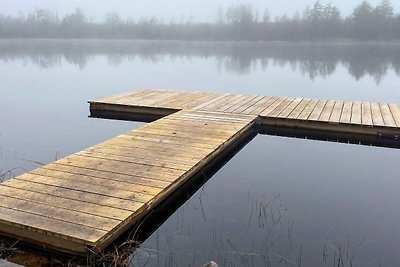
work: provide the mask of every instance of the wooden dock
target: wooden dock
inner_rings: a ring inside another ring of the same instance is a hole
[[[395,147],[399,145],[400,123],[400,110],[397,104],[323,100],[299,98],[158,90],[150,89],[127,93],[90,102],[91,114],[95,117],[154,121],[146,125],[2,183],[0,187],[0,233],[43,247],[75,254],[83,254],[90,250],[102,250],[130,227],[140,220],[166,199],[178,191],[180,187],[240,140],[259,127],[305,129],[336,134],[350,133],[359,136],[385,137]]]
[[[0,184],[0,230],[2,234],[17,238],[45,247],[75,254],[86,253],[88,248],[92,250],[102,250],[110,243],[167,197],[222,152],[232,145],[247,132],[251,130],[256,116],[247,115],[238,117],[228,114],[211,114],[199,111],[182,111],[140,128],[126,133]]]
[[[180,110],[190,110],[228,114],[257,116],[259,125],[266,128],[271,132],[288,129],[295,130],[316,131],[322,134],[331,133],[340,135],[345,134],[350,134],[361,140],[365,138],[376,138],[379,146],[379,139],[384,139],[389,146],[398,147],[400,143],[400,109],[396,103],[383,103],[356,101],[330,100],[268,96],[247,95],[224,93],[211,93],[148,89],[143,89],[89,102],[92,116],[95,117],[151,121],[171,114]]]

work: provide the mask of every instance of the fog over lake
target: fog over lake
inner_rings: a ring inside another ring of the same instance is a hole
[[[57,12],[61,15],[70,12],[79,7],[93,20],[98,21],[103,19],[104,14],[111,11],[116,12],[124,17],[131,17],[135,18],[155,16],[168,20],[174,17],[178,20],[182,17],[187,18],[192,18],[196,21],[214,21],[217,16],[217,10],[219,6],[226,8],[231,5],[246,4],[250,4],[260,10],[267,8],[271,11],[271,16],[280,16],[284,14],[294,15],[296,11],[302,10],[307,6],[311,6],[316,2],[313,0],[304,0],[298,1],[286,0],[282,0],[278,2],[270,0],[254,0],[250,1],[234,0],[194,0],[190,1],[180,0],[173,0],[162,2],[156,0],[138,1],[119,0],[111,2],[106,0],[91,0],[83,1],[60,0],[56,2],[49,0],[38,0],[33,2],[2,0],[2,12],[9,14],[27,13],[36,8],[48,8]],[[361,2],[360,0],[336,1],[320,1],[324,4],[331,2],[339,7],[346,15],[351,13],[353,8]],[[394,6],[397,11],[400,7],[399,3],[393,2]],[[376,5],[382,1],[376,0],[372,0],[371,3]]]

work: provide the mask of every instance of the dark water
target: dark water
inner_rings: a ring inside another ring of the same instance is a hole
[[[327,45],[293,44],[199,43],[159,42],[21,41],[0,41],[0,170],[16,175],[39,166],[36,162],[47,163],[141,125],[140,123],[93,119],[89,119],[87,100],[141,87],[151,87],[208,91],[252,93],[252,94],[400,102],[400,46],[376,44],[345,44]],[[198,266],[212,260],[224,266],[397,266],[400,261],[400,210],[398,189],[400,185],[398,166],[400,162],[398,150],[259,135],[230,161],[146,240],[133,256],[132,266]]]

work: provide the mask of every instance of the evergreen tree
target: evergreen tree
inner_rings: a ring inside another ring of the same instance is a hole
[[[362,39],[366,39],[372,34],[376,39],[376,33],[372,32],[373,24],[373,9],[371,5],[368,1],[363,1],[361,4],[354,9],[352,17],[353,23],[353,33],[355,37]]]

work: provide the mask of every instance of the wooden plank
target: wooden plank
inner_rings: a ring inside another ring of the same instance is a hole
[[[170,103],[175,101],[178,100],[182,100],[186,98],[188,96],[194,94],[191,92],[170,90],[169,90],[168,89],[168,94],[169,96],[174,95],[174,97],[165,98],[163,92],[156,92],[152,95],[151,96],[147,96],[139,100],[137,99],[134,101],[141,106],[156,107],[167,107],[167,108],[171,106]],[[160,102],[160,104],[156,105],[151,104],[154,102]],[[176,105],[172,105],[174,108],[178,106]]]
[[[75,183],[78,187],[82,182],[85,186],[89,185],[102,188],[106,190],[111,191],[116,189],[120,189],[124,191],[127,191],[135,193],[139,193],[152,196],[155,196],[163,190],[159,187],[155,187],[128,182],[109,179],[95,177],[86,175],[69,173],[63,171],[57,170],[52,170],[41,168],[36,169],[28,173],[34,175],[41,177],[50,177],[56,179],[61,179]],[[36,179],[32,179],[33,182]]]
[[[176,155],[172,155],[178,160],[187,156],[188,160],[184,159],[185,163],[191,162],[194,163],[196,162],[206,155],[212,152],[214,149],[199,149],[195,147],[184,146],[180,145],[179,148],[172,144],[164,144],[160,147],[157,147],[157,143],[153,142],[141,142],[134,144],[130,143],[129,139],[123,139],[118,138],[118,140],[114,139],[112,142],[110,141],[107,142],[107,146],[112,147],[117,147],[122,150],[125,149],[134,151],[139,147],[144,150],[148,152],[157,153],[158,151],[165,152],[163,149],[167,150],[169,149],[176,151]],[[143,147],[140,146],[143,145]]]
[[[343,107],[342,113],[340,117],[340,123],[350,124],[351,120],[352,110],[353,102],[349,101],[345,101]]]
[[[264,108],[267,103],[272,97],[263,96],[258,102],[254,103],[255,104],[251,106],[246,108],[246,109],[241,112],[241,114],[248,115],[253,114],[258,115],[258,111],[257,113],[254,113],[257,109]],[[261,111],[260,109],[259,113]]]
[[[227,99],[223,102],[216,106],[212,108],[211,107],[206,109],[208,111],[224,112],[228,112],[227,109],[228,109],[235,105],[244,99],[249,98],[247,97],[249,96],[245,95],[237,94],[239,95],[235,95],[232,97]]]
[[[200,110],[205,107],[216,102],[220,101],[226,97],[230,95],[231,94],[225,93],[217,97],[203,103],[199,104],[199,105],[194,107],[193,110]]]
[[[161,121],[154,122],[154,125],[148,124],[150,125],[145,125],[139,128],[140,129],[144,129],[142,130],[146,131],[150,129],[151,131],[155,131],[155,128],[152,126],[156,126],[156,129],[160,129],[160,131],[169,131],[173,132],[178,131],[182,133],[188,133],[186,134],[193,133],[199,133],[198,129],[191,127],[194,124],[190,125],[189,121],[188,123],[187,121],[179,123],[178,122],[169,120],[170,121],[163,121],[165,120]],[[203,134],[207,134],[211,136],[221,136],[225,135],[230,134],[234,131],[231,129],[210,127],[212,126],[208,124],[206,125],[202,124],[202,129],[201,133]]]
[[[111,154],[107,153],[106,154],[97,152],[79,152],[74,155],[81,156],[86,159],[86,158],[101,159],[108,160],[106,159],[113,160],[123,162],[131,163],[140,164],[148,166],[152,166],[164,168],[174,170],[186,171],[190,170],[193,166],[185,165],[180,165],[178,168],[177,165],[173,166],[171,166],[171,164],[166,163],[156,164],[149,160],[146,160],[138,158],[134,158],[124,155],[116,155],[115,153]]]
[[[227,116],[227,117],[215,114],[205,114],[183,113],[178,113],[180,114],[175,114],[169,115],[169,116],[162,119],[163,120],[185,119],[188,120],[196,121],[200,123],[204,121],[210,122],[213,123],[221,123],[229,125],[236,124],[245,124],[249,122],[248,118],[242,118],[238,117],[237,116],[236,121],[234,117]],[[227,114],[230,115],[232,114]]]
[[[290,98],[288,98],[286,99],[272,111],[268,114],[268,117],[276,117],[294,101],[296,99]]]
[[[289,105],[278,114],[277,115],[276,117],[281,118],[287,118],[288,115],[299,105],[302,100],[302,98],[295,98]]]
[[[386,127],[396,128],[397,126],[392,114],[390,110],[390,108],[388,104],[384,103],[380,103],[380,109],[382,113],[383,119]]]
[[[378,103],[370,103],[371,108],[372,116],[373,125],[376,126],[385,126],[385,125],[382,114],[381,113],[380,107]]]
[[[89,158],[84,158],[76,156],[71,156],[57,161],[58,164],[80,167],[88,169],[99,170],[107,171],[111,173],[133,175],[140,177],[146,178],[150,178],[155,180],[174,181],[176,178],[181,176],[185,171],[179,170],[175,170],[143,165],[117,161],[113,160],[95,159]]]
[[[149,141],[138,140],[134,140],[130,138],[124,138],[123,136],[119,136],[106,141],[102,144],[109,145],[134,148],[139,147],[144,148],[150,150],[159,150],[163,151],[165,149],[175,149],[173,150],[179,149],[183,153],[187,153],[187,154],[191,153],[197,157],[199,155],[203,155],[204,153],[208,153],[213,150],[209,148],[195,147],[180,143],[179,144],[175,143],[168,143],[160,142],[160,143]]]
[[[134,160],[136,163],[153,166],[164,167],[175,169],[186,170],[192,167],[198,160],[187,161],[183,162],[171,159],[172,155],[168,157],[162,155],[158,155],[155,153],[148,153],[148,156],[137,153],[130,153],[124,149],[117,147],[109,148],[100,147],[96,149],[89,149],[78,152],[76,155],[89,156],[98,156],[105,157],[109,156],[113,157],[114,156],[124,158],[127,160]]]
[[[69,179],[59,179],[59,178],[40,175],[29,173],[25,173],[27,174],[16,177],[15,180],[19,180],[27,182],[32,182],[38,184],[48,185],[56,187],[69,189],[79,191],[87,192],[104,196],[109,196],[114,198],[118,198],[138,202],[145,203],[152,199],[154,195],[147,194],[144,192],[140,192],[118,188],[105,187],[100,185],[89,184],[71,180]]]
[[[198,155],[202,155],[205,153],[209,153],[213,148],[208,148],[192,146],[188,144],[183,143],[171,142],[158,142],[146,140],[134,139],[130,138],[129,135],[125,134],[104,142],[103,145],[108,145],[119,146],[124,147],[135,148],[139,147],[148,150],[158,150],[162,151],[165,149],[177,150],[178,149],[180,153],[193,154],[197,158]]]
[[[182,94],[179,92],[169,92],[169,93],[162,95],[156,99],[152,99],[150,98],[141,102],[141,105],[143,105],[155,107],[164,107],[171,101],[179,97]]]
[[[202,159],[202,155],[198,154],[197,155],[187,152],[175,149],[166,150],[160,149],[153,149],[150,147],[148,148],[137,145],[136,147],[132,146],[116,145],[104,144],[100,144],[82,151],[87,152],[97,152],[106,154],[125,155],[134,158],[148,160],[158,161],[158,164],[169,163],[175,163],[179,162],[180,165],[191,166],[197,162]]]
[[[148,134],[151,136],[163,136],[170,137],[187,139],[203,141],[207,141],[214,144],[216,140],[217,141],[221,141],[225,140],[233,135],[232,133],[226,132],[225,133],[221,132],[217,134],[210,132],[192,132],[177,130],[165,130],[161,128],[153,129],[147,128],[149,129],[141,128],[141,130],[135,131],[135,134],[141,135],[145,135]],[[133,135],[133,133],[127,133],[127,135]]]
[[[247,97],[243,95],[229,95],[229,96],[218,102],[216,102],[213,104],[207,106],[200,110],[202,111],[206,111],[221,112],[221,109],[224,109],[229,107],[235,103],[244,97]]]
[[[206,111],[188,110],[182,110],[174,114],[175,115],[183,114],[200,115],[203,117],[219,117],[229,119],[235,118],[241,120],[246,119],[244,120],[250,121],[254,119],[254,116],[250,115],[239,114],[235,113],[224,113],[212,111]]]
[[[146,140],[150,139],[154,139],[158,140],[156,141],[163,140],[159,142],[176,141],[182,143],[189,143],[195,147],[199,147],[212,148],[220,141],[226,140],[228,138],[233,134],[227,135],[224,138],[220,136],[211,136],[205,135],[200,133],[191,135],[186,134],[183,132],[177,132],[173,135],[169,135],[166,133],[157,133],[149,131],[137,131],[133,132],[130,132],[120,136],[138,137],[142,137]]]
[[[205,114],[187,113],[183,113],[179,112],[179,114],[173,114],[167,117],[169,119],[190,119],[201,122],[204,121],[216,122],[228,124],[239,124],[243,125],[249,123],[249,118],[236,116],[231,116],[231,114],[227,114],[229,115],[227,116],[220,115],[223,113],[217,114]]]
[[[354,124],[361,125],[362,123],[362,106],[361,102],[357,101],[355,102],[353,102],[352,109],[351,123]]]
[[[145,101],[151,99],[155,100],[162,96],[163,94],[160,92],[153,90],[146,90],[141,93],[140,96],[136,95],[134,97],[130,98],[125,98],[118,100],[117,104],[130,105],[138,105],[142,106],[142,101]]]
[[[362,102],[362,125],[369,126],[373,126],[372,116],[371,107],[369,102]]]
[[[311,113],[308,118],[308,120],[313,121],[318,121],[327,103],[327,100],[319,100],[317,104]]]
[[[268,98],[268,99],[265,103],[261,103],[257,108],[250,112],[252,113],[249,114],[254,115],[261,115],[261,113],[265,111],[277,102],[280,101],[281,98],[277,97],[270,97],[272,98]]]
[[[9,225],[13,225],[20,229],[27,229],[30,231],[42,233],[42,241],[45,242],[46,235],[63,237],[66,239],[71,239],[78,243],[93,244],[108,232],[89,227],[61,221],[46,217],[41,216],[31,213],[24,212],[13,209],[11,209],[0,207],[0,224]],[[0,231],[2,231],[1,227]]]
[[[121,99],[131,98],[135,96],[135,95],[139,95],[143,93],[143,92],[147,92],[150,90],[146,89],[138,89],[134,91],[132,91],[124,92],[120,94],[115,94],[117,95],[112,96],[100,98],[93,101],[92,102],[111,103],[116,103]]]
[[[319,121],[328,122],[329,120],[335,105],[335,102],[337,101],[329,100],[328,100],[319,118]]]
[[[249,101],[245,102],[240,106],[233,110],[232,113],[238,113],[242,114],[243,111],[248,109],[254,106],[260,101],[266,97],[263,96],[256,96],[252,98]]]
[[[260,116],[266,116],[266,117],[274,110],[284,102],[287,98],[285,97],[278,97],[276,100],[269,105],[264,108],[266,109],[264,109],[260,112]]]
[[[79,191],[55,186],[40,184],[32,182],[17,180],[12,179],[9,183],[9,180],[2,184],[2,190],[4,190],[4,187],[9,187],[39,193],[43,193],[51,196],[62,197],[88,203],[97,204],[102,206],[106,206],[119,209],[122,209],[134,212],[136,211],[144,205],[144,203],[123,199],[112,197],[105,196],[93,193],[83,191]]]
[[[156,106],[154,103],[161,101],[166,98],[168,98],[174,95],[181,95],[182,93],[183,92],[175,91],[168,91],[164,92],[152,91],[152,94],[150,95],[145,95],[138,98],[139,97],[130,97],[129,99],[135,103],[140,101],[140,104],[144,106]]]
[[[398,105],[394,103],[391,103],[387,105],[389,106],[389,107],[393,117],[396,123],[397,127],[399,127],[400,129],[400,110]]]
[[[216,110],[233,100],[239,97],[241,97],[241,95],[227,94],[224,95],[224,96],[216,101],[211,101],[209,104],[205,105],[199,105],[202,107],[196,107],[195,110],[199,110],[208,111]]]
[[[247,96],[244,98],[239,102],[227,109],[223,112],[232,113],[241,113],[239,112],[235,112],[235,110],[236,110],[242,107],[242,106],[249,107],[249,103],[252,103],[250,102],[258,97],[256,96]]]
[[[335,103],[330,117],[329,120],[330,123],[339,123],[340,121],[341,116],[344,104],[344,101],[336,101]]]
[[[121,162],[127,167],[131,168],[135,168],[136,172],[132,172],[132,174],[138,173],[142,174],[143,173],[158,173],[163,176],[172,176],[179,175],[185,171],[186,167],[178,168],[173,168],[165,165],[163,166],[158,166],[154,163],[153,165],[142,163],[132,161],[132,162],[121,160],[112,160],[110,157],[110,163],[115,164],[116,168],[119,164]],[[83,161],[88,164],[101,165],[107,164],[101,159],[93,159],[89,157],[89,153],[83,155],[77,152],[76,154],[66,157],[57,161],[58,163],[63,164],[70,164],[77,161]]]
[[[175,145],[186,146],[198,148],[209,149],[213,149],[218,145],[214,142],[208,142],[204,141],[204,143],[198,141],[200,140],[196,139],[191,139],[175,138],[171,137],[165,138],[164,136],[135,133],[128,133],[130,134],[126,134],[118,136],[117,138],[122,138],[126,139],[130,141],[141,141],[146,142],[161,143]]]
[[[132,214],[130,211],[124,210],[118,208],[114,208],[91,203],[83,202],[79,200],[75,200],[62,197],[52,196],[38,192],[33,192],[15,188],[7,187],[5,191],[0,189],[0,195],[10,197],[22,199],[34,203],[39,203],[46,204],[65,209],[76,211],[108,218],[116,219],[121,221],[125,219]]]
[[[176,126],[172,124],[168,125],[169,124],[159,124],[156,128],[150,127],[142,127],[136,132],[140,132],[147,133],[145,132],[156,134],[158,131],[162,135],[169,134],[175,136],[175,135],[180,136],[188,137],[197,134],[197,136],[209,137],[211,139],[222,139],[231,136],[234,132],[231,130],[223,128],[209,129],[211,127],[205,127],[201,132],[191,128],[182,127]]]
[[[311,99],[302,99],[301,101],[296,107],[287,117],[287,118],[292,119],[297,119],[298,117],[306,107],[309,103]]]
[[[232,121],[221,120],[219,119],[205,118],[203,119],[194,117],[186,116],[182,116],[180,117],[166,117],[164,120],[167,122],[171,122],[173,123],[177,121],[181,121],[187,123],[193,123],[198,127],[216,125],[214,126],[218,129],[222,129],[226,128],[235,129],[240,128],[247,125],[248,123],[237,121],[236,122]]]
[[[204,96],[197,98],[199,99],[194,99],[191,101],[187,103],[182,106],[183,109],[192,109],[201,104],[216,98],[220,96],[221,96],[221,94],[213,93],[205,93]]]
[[[178,96],[171,100],[165,103],[164,106],[175,109],[180,109],[186,104],[192,101],[197,98],[196,94],[188,92],[185,93],[185,94],[180,97]]]
[[[119,220],[98,216],[56,207],[49,205],[46,203],[33,203],[29,201],[17,198],[6,196],[0,196],[0,207],[19,211],[37,215],[44,217],[50,218],[62,222],[67,222],[73,224],[89,227],[97,230],[108,231],[117,226],[121,221]],[[50,203],[51,198],[49,198]]]
[[[302,120],[307,120],[313,111],[314,109],[317,105],[319,101],[318,99],[311,99],[308,103],[307,105],[297,118],[297,119]]]
[[[218,121],[204,120],[192,118],[183,117],[179,118],[174,118],[169,116],[162,119],[162,123],[172,125],[181,124],[183,128],[184,127],[198,127],[217,128],[217,130],[224,130],[222,129],[230,130],[234,130],[239,129],[243,126],[242,125],[234,123],[224,122]]]
[[[133,187],[136,184],[149,186],[157,188],[164,188],[168,186],[170,182],[157,179],[153,179],[135,176],[134,175],[126,174],[112,173],[105,171],[89,169],[81,167],[59,164],[55,162],[44,166],[40,169],[46,169],[52,171],[61,171],[67,173],[87,176],[105,179],[108,179],[112,181],[120,181],[132,184]]]

